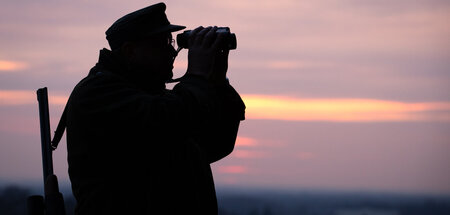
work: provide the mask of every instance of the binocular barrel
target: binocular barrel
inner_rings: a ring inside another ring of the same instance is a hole
[[[223,33],[228,34],[225,36],[224,43],[220,46],[222,46],[221,49],[224,50],[232,50],[237,48],[237,41],[235,33],[231,33],[229,28],[227,27],[218,27],[216,33]],[[192,30],[187,30],[182,33],[177,35],[177,43],[178,47],[184,48],[188,49],[189,47],[189,43],[188,43]]]

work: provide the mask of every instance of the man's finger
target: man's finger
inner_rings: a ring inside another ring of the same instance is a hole
[[[215,25],[213,28],[211,28],[209,32],[205,35],[203,43],[206,47],[212,46],[211,45],[214,40],[216,36],[216,32],[217,28]]]
[[[212,47],[214,50],[218,50],[222,48],[221,46],[223,45],[225,38],[228,34],[226,33],[218,33],[215,41],[212,45]]]
[[[226,58],[228,58],[230,50],[229,49],[225,49],[221,51],[221,57]]]
[[[203,38],[207,32],[212,28],[210,27],[208,27],[203,29],[195,35],[195,39],[194,44],[201,44],[203,42]]]
[[[203,30],[204,29],[203,26],[200,26],[196,28],[197,29],[192,30],[189,36],[188,43],[190,45],[192,45],[194,42],[194,40],[199,31]]]

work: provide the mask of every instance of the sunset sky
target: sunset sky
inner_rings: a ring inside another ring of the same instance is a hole
[[[217,186],[258,187],[293,189],[318,189],[450,194],[450,0],[277,0],[227,0],[168,0],[166,12],[171,23],[185,25],[189,30],[201,25],[229,26],[238,38],[238,49],[230,52],[229,79],[247,104],[246,121],[242,122],[234,153],[212,165]],[[35,90],[42,87],[48,87],[51,113],[51,128],[55,129],[63,108],[72,89],[97,61],[99,50],[107,46],[104,32],[116,20],[127,13],[160,1],[82,0],[78,1],[32,0],[2,1],[0,12],[0,184],[19,183],[23,184],[40,183],[42,179],[38,109]],[[68,182],[65,139],[54,155],[55,170],[63,184]],[[174,70],[175,76],[181,76],[186,69],[188,51],[184,50],[177,59]]]

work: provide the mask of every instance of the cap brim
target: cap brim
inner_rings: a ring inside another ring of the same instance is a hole
[[[186,26],[174,25],[171,24],[164,26],[147,33],[144,35],[149,36],[154,35],[162,33],[168,33],[178,31],[186,28]]]

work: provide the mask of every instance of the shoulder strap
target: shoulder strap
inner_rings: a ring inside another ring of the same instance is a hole
[[[64,133],[65,129],[67,125],[67,116],[66,118],[67,112],[67,103],[66,105],[63,112],[58,124],[58,125],[53,138],[51,142],[52,149],[55,150],[57,147]]]
[[[67,102],[64,108],[62,115],[60,119],[56,130],[53,138],[51,142],[51,146],[54,151],[57,147],[62,137],[67,126],[67,110],[68,102]],[[88,75],[79,82],[81,83],[83,82],[90,77],[92,77],[92,74],[95,74],[95,68],[97,67],[95,67],[91,69]]]

